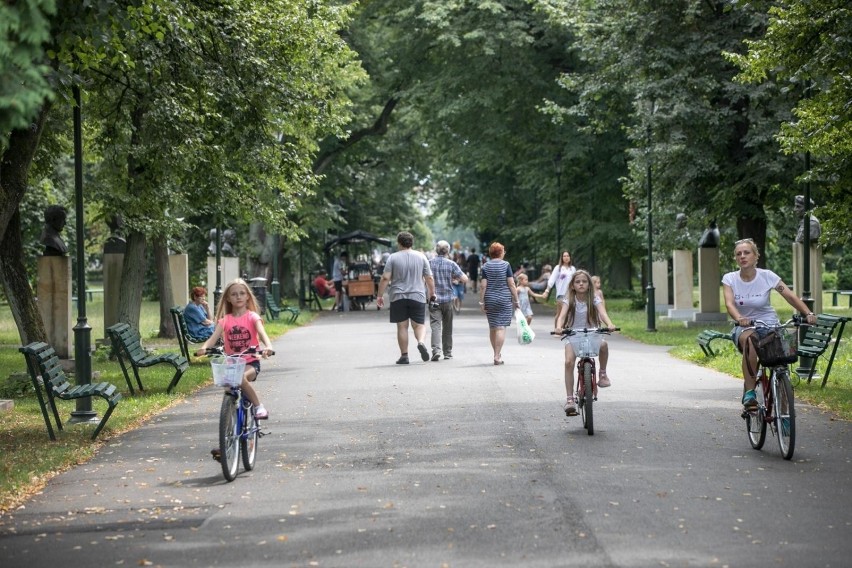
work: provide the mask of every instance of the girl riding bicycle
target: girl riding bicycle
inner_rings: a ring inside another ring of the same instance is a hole
[[[271,342],[264,328],[263,321],[258,313],[258,303],[247,283],[242,279],[238,278],[226,286],[216,313],[216,326],[212,335],[196,353],[197,356],[205,355],[207,349],[216,345],[220,337],[223,338],[225,355],[240,355],[253,346],[263,349],[262,356],[265,360],[271,351]],[[260,371],[260,362],[254,354],[242,355],[247,360],[241,386],[244,396],[253,404],[256,419],[268,419],[268,412],[261,403],[251,383],[255,381]]]
[[[593,293],[591,276],[587,271],[580,269],[575,271],[568,285],[567,296],[563,301],[565,305],[557,318],[556,332],[561,332],[562,328],[579,329],[598,328],[605,327],[611,330],[615,329],[608,315],[601,299]],[[576,357],[573,347],[570,342],[565,342],[565,353],[564,375],[567,397],[564,409],[567,416],[573,416],[578,415],[573,397],[574,387],[574,369]],[[608,346],[606,340],[601,340],[599,355],[600,368],[598,382],[598,387],[602,388],[611,386],[611,382],[607,375],[606,369],[608,360]],[[590,298],[594,309],[589,309]]]
[[[744,392],[741,404],[747,407],[756,406],[756,396],[754,391],[758,366],[758,356],[748,337],[756,332],[751,326],[753,320],[760,320],[769,326],[778,325],[779,321],[777,314],[770,302],[771,291],[775,289],[793,308],[806,315],[807,324],[816,324],[816,317],[802,300],[797,297],[792,290],[785,285],[779,276],[770,270],[756,267],[760,254],[753,239],[747,238],[735,242],[734,257],[740,270],[725,274],[722,279],[726,309],[728,313],[736,322],[732,335],[733,341],[742,354],[742,369],[744,380]],[[760,328],[757,333],[762,333],[770,328]]]

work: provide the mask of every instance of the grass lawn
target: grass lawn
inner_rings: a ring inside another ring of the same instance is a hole
[[[14,399],[14,410],[3,414],[0,424],[0,450],[4,458],[0,464],[0,514],[17,506],[28,496],[40,490],[50,478],[59,472],[87,461],[103,443],[103,439],[136,428],[161,411],[177,403],[211,381],[206,359],[194,360],[171,395],[165,392],[173,372],[172,366],[160,365],[143,370],[142,379],[147,391],[122,399],[97,441],[89,440],[93,426],[65,429],[54,443],[49,440],[37,400],[32,392],[23,357],[17,350],[19,338],[8,306],[0,306],[0,399]],[[614,323],[622,329],[621,333],[644,343],[669,346],[672,355],[737,377],[741,376],[739,355],[732,344],[723,345],[721,340],[713,343],[719,354],[711,358],[705,357],[695,340],[701,328],[687,328],[681,323],[657,317],[656,332],[646,332],[646,311],[631,310],[629,300],[607,299],[607,308]],[[834,419],[852,420],[852,350],[849,346],[849,329],[838,351],[827,387],[820,389],[821,380],[796,384],[796,396],[831,413]],[[154,302],[146,302],[143,306],[140,325],[143,345],[162,351],[180,352],[176,341],[156,338],[159,310]],[[96,350],[92,363],[93,372],[100,373],[100,380],[113,383],[126,393],[126,385],[118,363],[109,360],[106,347]],[[95,301],[87,304],[93,344],[103,338],[102,303]],[[270,337],[277,337],[293,327],[279,319],[265,324]],[[831,297],[827,293],[824,312],[852,317],[852,309],[831,307]],[[789,317],[792,309],[777,295],[772,295],[781,318]],[[64,417],[73,410],[73,403],[59,400],[60,415]],[[295,326],[303,324],[314,316],[304,310]],[[103,411],[100,399],[93,401],[94,408],[100,415]],[[825,368],[825,360],[817,362],[818,372]],[[330,308],[331,300],[325,300],[325,308]]]

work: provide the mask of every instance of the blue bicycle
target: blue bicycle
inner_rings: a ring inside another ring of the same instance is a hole
[[[242,394],[241,384],[246,363],[245,355],[262,354],[263,350],[252,347],[240,354],[229,356],[224,355],[221,347],[206,349],[207,354],[212,356],[211,365],[213,370],[214,384],[225,388],[219,415],[219,449],[211,451],[213,458],[220,462],[225,479],[230,482],[237,477],[240,455],[245,470],[250,471],[254,468],[257,452],[258,439],[264,435],[257,420],[254,415],[252,403]],[[267,349],[267,355],[274,355],[273,351]]]

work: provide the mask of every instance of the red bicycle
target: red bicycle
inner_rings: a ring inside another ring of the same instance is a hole
[[[586,328],[582,329],[562,329],[561,338],[563,342],[567,341],[571,343],[577,358],[577,375],[575,383],[574,402],[578,406],[584,426],[590,436],[594,434],[594,418],[593,409],[594,403],[597,399],[597,374],[595,357],[598,356],[603,335],[609,335],[613,331],[617,331],[621,328],[615,328],[611,330],[607,328]]]
[[[758,338],[755,343],[759,361],[755,388],[756,402],[754,406],[744,409],[742,416],[746,422],[748,435],[751,446],[759,451],[765,443],[767,428],[776,436],[779,449],[784,459],[790,460],[794,452],[796,433],[796,420],[793,389],[788,365],[796,360],[795,334],[788,333],[787,328],[802,325],[800,318],[795,317],[782,324],[770,327],[760,320],[754,320],[752,328]]]

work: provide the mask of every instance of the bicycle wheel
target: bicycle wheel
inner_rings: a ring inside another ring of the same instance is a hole
[[[588,435],[594,435],[593,416],[593,406],[594,374],[591,361],[583,364],[582,373],[582,379],[584,388],[583,399],[580,404],[580,407],[584,426],[587,430]]]
[[[224,477],[229,482],[235,479],[238,467],[239,439],[240,429],[237,416],[237,397],[228,391],[223,397],[220,413],[219,426],[220,460]]]
[[[784,459],[789,460],[793,457],[795,442],[795,416],[793,391],[789,376],[789,372],[785,367],[777,370],[773,373],[774,403],[774,418],[779,448]]]
[[[759,379],[755,387],[755,392],[757,396],[758,406],[755,410],[746,410],[744,414],[746,421],[748,437],[751,445],[754,449],[759,450],[764,446],[767,427],[765,418],[766,412],[761,380]]]
[[[240,446],[244,468],[249,472],[254,468],[256,456],[258,439],[259,439],[259,429],[258,422],[254,416],[250,406],[244,409],[244,417],[246,424],[245,435],[240,437]]]

